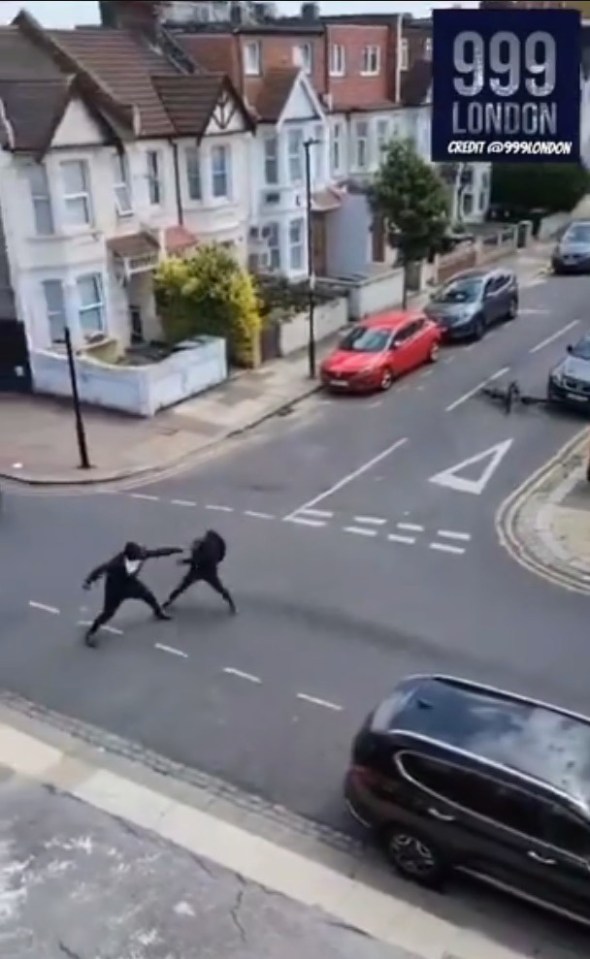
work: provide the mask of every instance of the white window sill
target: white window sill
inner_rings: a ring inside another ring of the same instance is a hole
[[[43,235],[33,234],[27,238],[32,242],[40,243],[43,242],[54,242],[85,238],[93,239],[97,239],[102,236],[102,232],[94,228],[87,227],[85,228],[65,230],[48,235]]]
[[[118,220],[127,220],[135,216],[135,210],[130,210],[126,212],[119,212],[117,211],[116,215]]]
[[[342,71],[330,71],[328,75],[332,78],[341,78],[345,77],[346,74],[344,70]]]
[[[360,71],[360,76],[365,77],[376,77],[380,75],[380,70],[371,70],[369,71]]]
[[[260,69],[254,70],[245,69],[243,74],[247,77],[257,77],[261,76],[261,71]]]

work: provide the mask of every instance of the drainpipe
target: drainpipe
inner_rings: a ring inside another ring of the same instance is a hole
[[[174,141],[170,141],[172,149],[174,170],[175,192],[178,222],[180,226],[184,225],[181,184],[180,175],[179,155],[178,144]]]
[[[401,97],[401,53],[403,34],[403,15],[399,13],[397,17],[396,34],[396,59],[395,86],[395,103],[399,105]]]

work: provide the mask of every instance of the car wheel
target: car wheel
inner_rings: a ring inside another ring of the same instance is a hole
[[[386,835],[386,853],[389,860],[399,873],[406,878],[425,886],[433,887],[440,886],[444,878],[446,870],[442,857],[429,840],[401,826],[391,826]]]
[[[514,297],[510,302],[509,308],[507,314],[507,320],[513,320],[517,317],[518,313],[519,305],[518,298]]]
[[[379,386],[380,391],[386,391],[390,389],[394,381],[394,377],[392,372],[389,368],[383,371]]]
[[[485,323],[484,318],[480,316],[475,319],[473,326],[473,336],[475,340],[479,341],[484,337],[485,333]]]
[[[590,481],[590,460],[587,465],[586,472],[586,479],[589,483]]]
[[[427,359],[429,363],[436,363],[440,356],[440,343],[436,341],[431,344]]]

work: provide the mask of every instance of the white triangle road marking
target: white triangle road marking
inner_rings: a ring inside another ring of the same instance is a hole
[[[431,477],[429,481],[434,484],[460,492],[469,493],[475,495],[481,495],[498,467],[513,443],[513,439],[508,439],[453,466]],[[485,465],[478,479],[469,479],[459,475],[466,469],[480,462]]]

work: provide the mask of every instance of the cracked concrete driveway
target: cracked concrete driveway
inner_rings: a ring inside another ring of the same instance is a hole
[[[339,925],[319,911],[307,909],[186,852],[149,833],[135,829],[68,796],[0,773],[0,955],[6,959],[198,959],[298,959],[302,955],[322,955],[323,959],[413,959],[408,955]]]

